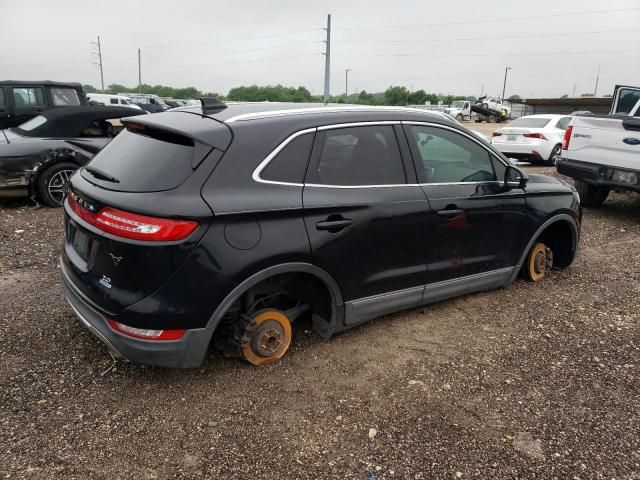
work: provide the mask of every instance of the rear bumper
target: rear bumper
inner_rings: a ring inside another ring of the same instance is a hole
[[[527,143],[505,142],[492,142],[492,145],[502,153],[508,156],[512,156],[516,158],[533,157],[546,160],[550,156],[554,146],[549,142],[535,142]]]
[[[557,162],[557,171],[562,174],[595,186],[609,188],[614,188],[633,191],[640,192],[640,183],[633,184],[614,180],[612,177],[613,172],[616,171],[636,173],[640,179],[640,170],[620,169],[606,165],[576,161],[565,158],[560,158]]]
[[[94,307],[73,284],[68,275],[63,262],[60,262],[63,291],[65,297],[84,326],[104,344],[115,358],[152,365],[175,368],[195,368],[201,364],[206,354],[213,331],[205,329],[189,329],[179,341],[151,341],[132,338],[114,331],[108,324],[105,315]]]

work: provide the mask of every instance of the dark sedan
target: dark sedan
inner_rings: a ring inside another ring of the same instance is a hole
[[[42,202],[55,208],[62,205],[65,189],[71,174],[90,160],[122,129],[119,119],[146,113],[140,110],[125,107],[87,106],[49,110],[17,127],[0,131],[0,197],[30,197],[37,202]]]

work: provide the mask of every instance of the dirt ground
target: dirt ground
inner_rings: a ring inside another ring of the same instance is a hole
[[[384,479],[530,478],[559,479],[640,479],[640,196],[614,194],[600,210],[586,210],[579,253],[574,265],[535,285],[519,280],[507,288],[476,294],[384,317],[324,341],[299,324],[288,356],[272,366],[257,368],[212,353],[199,370],[171,370],[121,363],[102,376],[112,362],[104,347],[77,321],[61,294],[57,261],[62,239],[62,211],[51,209],[30,210],[26,201],[0,202],[0,467],[2,478],[51,479],[147,479],[192,478],[233,479],[325,478]],[[537,173],[553,173],[553,168],[525,167]]]

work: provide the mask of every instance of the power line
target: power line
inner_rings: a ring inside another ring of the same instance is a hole
[[[432,58],[446,58],[469,57],[491,57],[514,56],[537,56],[560,55],[596,54],[623,53],[639,53],[639,50],[605,50],[603,51],[552,52],[520,53],[522,52],[510,53],[484,54],[458,54],[436,55],[412,54],[371,54],[349,53],[337,53],[334,55],[345,56],[368,57],[409,57]]]
[[[531,15],[520,17],[495,18],[484,20],[474,20],[450,22],[425,23],[419,24],[389,25],[354,26],[350,27],[344,27],[336,29],[337,30],[375,29],[376,28],[408,28],[428,26],[446,26],[472,24],[491,23],[511,21],[522,20],[527,20],[558,17],[597,14],[616,13],[640,10],[640,7],[631,7],[630,8],[582,11],[574,11],[565,13],[561,13],[541,15]]]
[[[252,60],[239,61],[235,61],[215,63],[206,64],[188,65],[171,65],[167,66],[161,65],[152,65],[148,67],[161,68],[185,68],[194,66],[198,67],[207,66],[216,66],[238,64],[258,63],[288,59],[301,58],[310,58],[310,56],[316,56],[321,54],[317,53],[315,54],[308,54],[287,56],[277,57],[271,57]],[[161,58],[155,57],[159,60],[163,60]]]
[[[323,43],[320,41],[314,41],[312,42],[292,43],[280,45],[273,46],[259,47],[244,49],[231,50],[208,52],[189,54],[173,55],[169,56],[155,57],[156,58],[178,58],[198,56],[215,55],[223,55],[235,53],[240,53],[256,51],[268,50],[282,48],[302,46]]]
[[[487,40],[499,40],[510,39],[529,38],[552,37],[573,36],[591,34],[618,33],[640,32],[640,29],[627,29],[625,30],[609,30],[601,31],[579,32],[564,33],[544,34],[518,35],[483,37],[448,38],[442,39],[430,39],[396,40],[337,40],[336,43],[394,43],[434,43],[460,41]]]

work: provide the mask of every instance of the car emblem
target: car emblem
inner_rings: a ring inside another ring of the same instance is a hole
[[[113,262],[116,267],[118,266],[123,257],[121,256],[116,256],[113,254],[109,252],[109,256],[110,256]]]
[[[639,138],[629,137],[628,138],[624,138],[623,141],[625,144],[632,145],[640,145],[640,140]]]
[[[112,288],[111,281],[112,280],[108,277],[104,275],[103,274],[101,278],[99,281],[100,284],[107,288]]]

